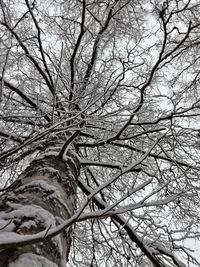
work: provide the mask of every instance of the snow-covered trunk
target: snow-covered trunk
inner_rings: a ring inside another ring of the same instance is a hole
[[[78,163],[72,155],[69,154],[64,161],[53,155],[49,155],[33,160],[23,173],[19,177],[0,197],[0,238],[7,238],[8,235],[16,235],[16,241],[18,235],[33,234],[46,229],[47,231],[70,217],[74,211],[77,178],[79,174],[79,168]],[[0,251],[0,266],[9,267],[24,267],[35,266],[62,267],[66,266],[66,260],[69,254],[71,239],[71,230],[69,227],[65,232],[43,242],[21,246],[18,243],[17,247],[8,247]]]

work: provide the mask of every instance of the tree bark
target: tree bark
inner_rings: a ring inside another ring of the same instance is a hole
[[[13,184],[1,195],[0,202],[0,225],[1,231],[0,238],[5,238],[9,235],[16,235],[16,240],[18,235],[34,234],[46,229],[47,231],[65,220],[70,218],[74,211],[77,180],[79,173],[79,164],[73,155],[69,153],[63,161],[54,155],[46,155],[32,161],[31,163]],[[49,240],[44,239],[44,242],[22,246],[13,247],[0,251],[0,266],[9,267],[27,267],[32,266],[65,267],[70,248],[72,228],[68,228],[62,233]]]

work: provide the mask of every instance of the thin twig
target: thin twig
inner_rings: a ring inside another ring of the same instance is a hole
[[[61,67],[62,60],[63,54],[63,41],[61,45],[61,50],[59,62],[57,72],[56,81],[55,79],[55,84],[53,92],[54,92],[53,97],[53,103],[52,118],[52,126],[54,123],[54,116],[56,104],[56,92],[59,76],[59,75]]]
[[[0,104],[2,101],[3,93],[4,83],[4,79],[6,68],[6,67],[8,60],[9,55],[11,47],[10,47],[7,52],[6,55],[5,62],[3,66],[2,73],[2,77],[0,87]]]

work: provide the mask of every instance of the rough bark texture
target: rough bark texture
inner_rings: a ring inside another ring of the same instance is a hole
[[[72,155],[68,154],[65,161],[59,159],[53,155],[44,156],[33,161],[13,184],[0,196],[0,225],[2,234],[0,238],[4,238],[14,232],[21,235],[28,234],[33,234],[43,230],[51,228],[70,218],[74,211],[76,185],[79,172],[79,168],[78,164]],[[64,267],[69,254],[71,239],[71,229],[67,229],[65,232],[41,243],[31,244],[26,246],[7,249],[0,251],[0,266],[9,267],[33,266]]]

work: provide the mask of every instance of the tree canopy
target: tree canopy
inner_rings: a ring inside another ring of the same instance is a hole
[[[51,229],[47,235],[53,235],[73,224],[72,244],[69,259],[70,266],[151,266],[179,267],[188,266],[200,266],[199,260],[193,252],[192,242],[199,239],[200,232],[199,203],[199,180],[200,164],[199,160],[200,74],[200,2],[195,0],[169,0],[165,1],[153,0],[67,0],[32,0],[1,0],[0,5],[0,146],[1,185],[8,187],[33,159],[39,155],[52,143],[50,150],[62,157],[69,148],[80,162],[81,170],[78,181],[75,213],[70,220],[61,225]],[[36,235],[31,242],[35,242],[40,234]]]

